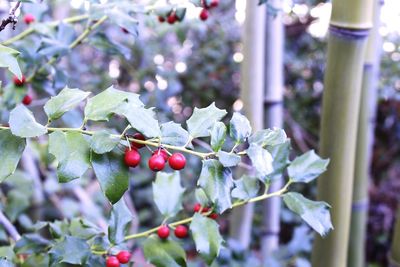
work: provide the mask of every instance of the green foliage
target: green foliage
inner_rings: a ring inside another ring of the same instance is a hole
[[[0,166],[0,183],[6,178],[12,174],[15,170],[21,157],[23,151],[24,151],[26,143],[25,139],[23,139],[17,136],[12,135],[9,130],[0,130],[0,159],[2,163]]]
[[[1,45],[0,46],[0,68],[8,68],[10,72],[11,72],[20,79],[22,79],[22,75],[18,62],[16,58],[19,54],[19,52],[11,48]]]
[[[226,111],[217,108],[213,102],[211,105],[206,108],[201,109],[195,108],[191,117],[187,120],[188,132],[192,138],[205,137],[210,135],[210,131],[214,125],[214,123],[222,119],[227,113]]]
[[[182,202],[183,194],[185,190],[181,185],[180,176],[179,172],[177,171],[172,173],[158,172],[155,181],[153,184],[153,197],[156,204],[159,210],[164,217],[172,217],[176,215],[182,208]],[[168,187],[168,193],[165,191]]]
[[[171,240],[162,241],[156,236],[152,235],[144,242],[143,246],[144,254],[148,261],[158,267],[187,267],[186,261],[186,257],[185,252],[182,248],[179,243]]]
[[[10,117],[9,121],[11,132],[15,135],[21,137],[35,137],[43,135],[48,132],[47,131],[46,127],[36,122],[32,112],[23,105],[19,105],[13,109],[10,113]]]
[[[291,180],[298,182],[303,182],[307,183],[313,180],[326,170],[329,160],[325,160],[316,155],[314,151],[312,150],[298,157],[293,161],[290,164],[288,168],[288,174]]]

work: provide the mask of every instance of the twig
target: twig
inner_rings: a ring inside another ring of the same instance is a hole
[[[0,31],[4,30],[8,24],[12,24],[12,27],[14,31],[15,29],[15,25],[16,25],[18,21],[15,15],[16,10],[18,9],[21,4],[21,1],[18,1],[13,8],[10,9],[9,16],[5,19],[3,19],[1,24],[0,27]]]
[[[16,229],[13,225],[4,214],[0,209],[0,224],[3,225],[3,226],[9,234],[11,238],[15,241],[18,241],[21,237],[17,230]]]

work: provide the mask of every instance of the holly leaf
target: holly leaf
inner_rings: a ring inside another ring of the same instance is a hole
[[[218,224],[213,220],[196,213],[193,217],[193,219],[190,225],[190,229],[196,246],[196,250],[200,253],[202,257],[208,265],[211,265],[214,260],[219,254],[219,253],[223,239],[220,233],[218,228]]]
[[[198,203],[205,207],[210,205],[210,199],[209,201],[208,197],[202,188],[196,188],[195,193],[195,197]]]
[[[266,148],[270,153],[273,159],[272,165],[273,167],[273,172],[267,176],[271,180],[281,177],[283,172],[290,162],[289,160],[290,148],[290,140],[287,140],[286,142],[279,144],[271,146],[267,146]]]
[[[224,211],[232,206],[230,194],[233,186],[232,172],[229,168],[225,168],[218,160],[211,159],[207,160],[203,160],[202,168],[198,182],[198,185],[203,189],[207,196],[216,206],[216,210],[220,213]]]
[[[1,161],[0,168],[0,183],[8,177],[15,172],[16,168],[24,150],[26,145],[26,140],[22,138],[12,135],[9,130],[0,130],[0,163]]]
[[[26,234],[21,237],[17,242],[14,247],[14,252],[17,254],[27,254],[38,253],[46,251],[46,249],[51,243],[50,241],[40,236],[39,234],[34,233],[32,234]]]
[[[241,157],[238,155],[220,150],[217,154],[219,160],[224,167],[233,167],[238,165],[241,161]]]
[[[156,137],[161,137],[161,132],[160,127],[158,121],[155,117],[155,112],[151,109],[146,109],[142,107],[130,107],[129,109],[125,109],[122,114],[126,117],[132,127],[140,132],[144,135],[149,138]]]
[[[211,146],[212,148],[215,152],[220,150],[225,142],[227,129],[224,123],[220,122],[216,122],[213,126],[211,132],[210,131],[211,139]]]
[[[161,143],[176,146],[185,146],[187,142],[189,139],[189,134],[186,130],[181,127],[181,125],[173,122],[167,122],[169,123],[165,123],[161,124]]]
[[[81,177],[87,171],[90,166],[90,159],[89,161],[90,152],[89,145],[82,134],[78,132],[67,132],[55,131],[49,135],[49,153],[55,156],[58,162],[57,173],[58,178],[59,182],[63,183],[68,182]]]
[[[46,127],[36,122],[32,112],[23,105],[17,105],[10,113],[9,125],[10,125],[11,132],[15,135],[26,138],[31,137],[35,137],[40,136],[48,132],[47,131]]]
[[[0,44],[0,68],[6,68],[16,76],[20,79],[22,79],[22,75],[18,62],[16,58],[19,54],[19,52],[18,51]]]
[[[219,121],[228,113],[224,110],[218,109],[213,102],[212,104],[205,108],[199,109],[195,107],[192,115],[187,121],[187,125],[189,134],[194,138],[203,137],[209,136],[211,128],[213,127],[215,122]]]
[[[108,152],[110,153],[100,154],[92,153],[91,163],[96,176],[105,195],[111,203],[116,204],[114,203],[118,202],[128,188],[129,182],[129,172],[128,168],[121,159],[121,155],[117,155],[117,154],[113,152]]]
[[[295,182],[301,182],[308,183],[316,178],[325,171],[329,163],[329,159],[322,159],[317,155],[315,154],[314,150],[310,150],[304,154],[294,159],[290,164],[288,168],[288,175],[291,180]]]
[[[114,8],[110,10],[106,12],[106,13],[112,22],[116,24],[120,27],[124,29],[134,36],[138,36],[138,26],[139,22],[135,19],[124,12],[117,8]]]
[[[85,92],[78,89],[72,89],[65,87],[57,96],[51,97],[49,101],[45,104],[44,109],[50,121],[60,118],[64,113],[69,111],[75,108],[78,104],[89,96],[90,92]]]
[[[284,202],[288,208],[297,214],[312,228],[322,236],[326,235],[333,228],[329,211],[330,207],[327,203],[320,201],[312,201],[306,198],[302,195],[294,192],[290,192],[283,195]]]
[[[262,147],[267,146],[273,146],[281,144],[287,141],[287,136],[283,129],[276,128],[271,128],[273,129],[268,129],[260,130],[254,133],[249,137],[248,142],[250,143],[254,143]]]
[[[252,142],[247,150],[247,154],[251,160],[252,163],[255,168],[260,180],[264,182],[264,177],[271,173],[272,173],[273,169],[273,159],[270,153],[265,149],[258,145]]]
[[[246,175],[244,175],[238,180],[234,180],[235,187],[232,191],[232,197],[243,200],[247,200],[253,197],[257,196],[258,193],[260,189],[260,183],[257,177],[250,176]]]
[[[91,253],[89,245],[82,239],[67,235],[62,241],[60,241],[53,246],[49,252],[50,256],[50,261],[51,265],[57,263],[66,263],[78,265],[82,265],[90,255]]]
[[[158,267],[187,267],[186,261],[186,257],[185,252],[180,245],[176,242],[172,240],[161,240],[153,234],[144,242],[143,247],[144,255],[147,260],[152,264]]]
[[[120,143],[121,139],[118,137],[114,136],[110,133],[105,130],[101,130],[103,131],[98,131],[94,133],[92,137],[90,142],[90,146],[93,151],[98,154],[103,154],[111,151]]]
[[[235,112],[232,117],[231,121],[230,122],[230,136],[234,139],[236,143],[243,143],[250,135],[252,131],[252,129],[249,121],[246,117],[241,114],[237,112]]]
[[[159,210],[164,217],[172,217],[176,215],[182,208],[182,202],[183,194],[185,190],[181,185],[180,176],[180,172],[176,171],[172,173],[158,172],[156,178],[155,182],[153,182],[153,197],[156,204]],[[168,193],[165,192],[166,188],[168,188]]]
[[[123,241],[126,233],[129,227],[133,217],[130,211],[126,205],[124,199],[120,199],[118,202],[113,205],[109,222],[108,232],[109,240],[112,244],[117,244]]]

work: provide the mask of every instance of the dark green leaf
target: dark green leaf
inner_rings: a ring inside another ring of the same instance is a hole
[[[177,146],[185,146],[187,142],[189,139],[189,134],[186,130],[181,127],[181,125],[173,122],[169,122],[167,123],[161,124],[161,143],[166,144]]]
[[[49,240],[45,239],[39,235],[37,234],[25,234],[27,235],[23,235],[21,239],[17,241],[17,242],[14,247],[14,252],[17,254],[21,254],[25,253],[28,254],[35,253],[44,252],[49,245],[51,244]]]
[[[84,263],[91,253],[89,245],[82,239],[71,236],[66,236],[63,240],[57,243],[53,246],[49,252],[50,256],[50,260],[52,264],[57,263],[66,263],[78,265],[82,265]]]
[[[1,160],[0,169],[0,183],[6,178],[15,172],[17,166],[26,145],[25,139],[20,138],[11,134],[10,130],[0,130],[0,162]]]
[[[199,109],[194,107],[194,111],[191,117],[187,121],[188,130],[190,135],[194,138],[201,137],[205,137],[210,135],[210,131],[214,125],[214,123],[222,119],[227,113],[225,110],[218,109],[215,105],[215,103],[212,104],[205,108]]]
[[[87,240],[103,232],[102,231],[102,230],[95,225],[88,221],[82,218],[75,218],[71,220],[69,228],[69,232],[70,232],[72,236],[83,239]]]
[[[57,173],[60,182],[68,182],[75,179],[80,178],[87,170],[90,166],[90,152],[89,145],[81,133],[77,132],[69,132],[65,133],[60,131],[56,131],[49,135],[49,153],[55,156],[58,162]]]
[[[20,79],[22,78],[22,74],[16,58],[19,54],[19,52],[11,48],[4,46],[0,44],[0,68],[8,68],[10,72],[11,72]]]
[[[313,180],[326,170],[329,160],[325,160],[320,158],[319,156],[315,154],[314,150],[311,150],[306,153],[294,159],[290,164],[288,168],[288,174],[290,179],[295,182],[302,182],[307,183]]]
[[[244,116],[241,114],[237,112],[235,112],[230,122],[230,135],[236,142],[237,143],[241,143],[245,141],[250,135],[252,130],[249,120]]]
[[[153,182],[153,197],[156,204],[161,213],[165,217],[172,217],[176,215],[182,208],[182,200],[183,194],[185,190],[181,185],[180,176],[180,172],[176,171],[172,173],[158,172],[156,178],[155,182]],[[166,189],[169,191],[166,194]]]
[[[31,111],[24,106],[20,104],[15,107],[10,113],[10,117],[9,121],[11,132],[15,135],[22,137],[36,137],[47,133],[46,127],[36,122],[36,121]]]
[[[31,254],[24,262],[22,265],[22,267],[33,267],[31,266],[40,267],[49,267],[49,256],[46,254]]]
[[[123,195],[128,188],[129,182],[129,173],[128,167],[123,163],[122,156],[112,152],[104,154],[98,154],[92,153],[92,166],[98,180],[105,195],[112,204],[116,203]]]
[[[232,172],[229,168],[225,168],[218,160],[210,159],[208,160],[203,160],[203,164],[200,176],[198,181],[198,185],[203,189],[207,196],[216,206],[217,212],[222,212],[232,206],[231,199],[231,190],[233,186]]]
[[[271,173],[272,173],[273,169],[273,159],[270,153],[265,149],[258,145],[252,142],[247,150],[247,154],[251,160],[252,163],[256,170],[260,180],[264,181],[264,177]]]
[[[111,212],[111,216],[109,222],[108,232],[110,243],[117,244],[123,241],[126,233],[132,220],[132,215],[130,211],[126,205],[124,199],[120,199],[117,203],[114,204]]]
[[[217,154],[219,160],[224,167],[233,167],[238,165],[241,161],[241,157],[238,155],[220,150]]]
[[[250,176],[246,175],[243,175],[239,180],[235,180],[234,183],[235,183],[235,187],[232,191],[232,197],[237,198],[243,200],[247,200],[253,197],[257,196],[258,193],[260,189],[260,183],[257,177]]]
[[[210,133],[211,137],[211,146],[214,151],[219,151],[222,147],[224,143],[225,142],[227,129],[224,123],[220,122],[216,122],[212,128]]]
[[[186,257],[185,252],[180,245],[176,242],[172,240],[161,240],[153,234],[144,242],[143,247],[144,254],[147,260],[152,264],[158,267],[187,267],[186,261]]]
[[[93,151],[98,154],[101,154],[106,153],[111,151],[118,145],[121,140],[118,136],[114,136],[106,130],[101,130],[103,131],[98,131],[94,133],[91,139],[90,146]]]
[[[208,265],[211,265],[215,258],[218,256],[223,240],[222,236],[220,235],[219,228],[218,224],[213,220],[196,213],[193,217],[190,227],[196,247],[196,250],[200,253],[202,257]]]
[[[66,112],[75,108],[78,104],[89,96],[90,92],[85,92],[78,89],[72,89],[65,87],[58,95],[53,97],[45,104],[44,109],[50,121],[51,120],[55,120],[59,118]]]
[[[312,228],[322,236],[326,235],[333,228],[332,224],[329,210],[330,206],[326,203],[321,201],[312,201],[306,198],[302,195],[298,193],[291,192],[287,193],[283,196],[283,199],[288,208],[297,214]]]

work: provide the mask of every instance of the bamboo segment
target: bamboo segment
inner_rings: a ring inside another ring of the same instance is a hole
[[[347,251],[349,236],[354,168],[358,116],[360,103],[362,70],[365,53],[367,31],[353,31],[331,27],[328,43],[328,57],[325,75],[325,84],[321,125],[320,154],[322,158],[330,158],[330,163],[327,170],[318,181],[318,199],[328,202],[332,207],[331,211],[334,230],[323,238],[317,236],[314,245],[312,256],[312,266],[319,267],[345,267],[347,263]]]
[[[353,193],[353,200],[351,220],[351,225],[348,256],[348,267],[361,267],[365,266],[365,248],[366,230],[368,214],[368,197],[369,171],[374,135],[374,128],[377,98],[377,93],[380,50],[380,36],[378,32],[380,21],[380,0],[375,0],[374,13],[374,26],[369,36],[368,41],[367,52],[365,58],[362,88],[360,112],[358,123],[357,143]]]
[[[284,32],[282,17],[282,0],[269,0],[268,5],[278,12],[274,12],[267,11],[266,21],[265,64],[265,98],[264,117],[265,121],[264,128],[268,128],[277,127],[281,128],[283,124],[283,90],[284,86],[283,75]],[[265,232],[261,240],[262,253],[264,260],[272,254],[279,246],[280,216],[281,202],[281,198],[273,198],[266,200],[263,204],[263,224]],[[269,191],[272,192],[279,190],[282,186],[282,179],[278,179],[270,185]]]
[[[332,0],[332,14],[331,18],[330,25],[335,26],[339,28],[354,29],[368,29],[372,27],[372,22],[371,17],[373,6],[371,0]]]
[[[241,68],[241,97],[245,108],[244,112],[249,119],[252,125],[253,131],[263,129],[263,117],[264,73],[264,47],[265,41],[264,37],[266,9],[265,5],[259,6],[257,1],[246,1],[246,18],[243,27],[243,51],[244,59]],[[251,238],[251,231],[253,216],[254,204],[250,204],[233,211],[231,220],[230,236],[239,242],[244,249],[248,248]]]

